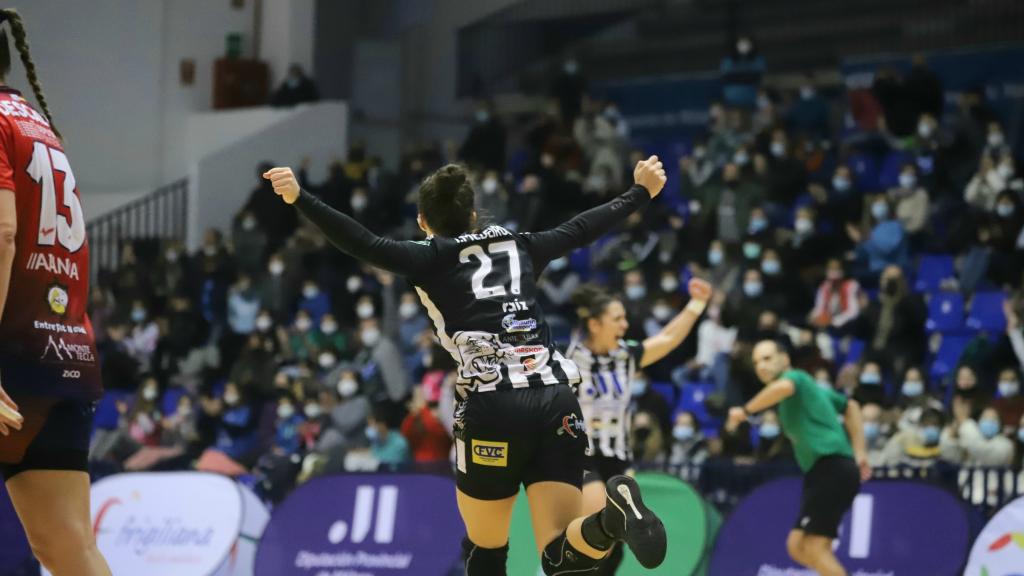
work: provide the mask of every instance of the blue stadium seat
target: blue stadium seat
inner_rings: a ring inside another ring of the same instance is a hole
[[[955,278],[954,263],[953,256],[944,254],[924,254],[919,259],[914,289],[919,292],[934,292],[939,290],[942,281],[951,278]]]
[[[591,251],[589,246],[587,246],[570,252],[569,259],[570,268],[580,275],[581,279],[585,281],[589,278],[591,265]]]
[[[954,371],[964,350],[973,338],[971,335],[963,335],[947,334],[942,336],[940,345],[931,366],[930,374],[933,381],[937,381],[941,380]]]
[[[974,293],[967,318],[967,327],[976,330],[986,330],[994,332],[1003,332],[1006,327],[1006,320],[1003,310],[1003,306],[1005,299],[1005,294],[1000,291]]]
[[[899,175],[904,164],[909,163],[914,163],[914,157],[905,151],[892,150],[885,158],[882,163],[878,176],[878,181],[881,189],[886,189],[897,186],[899,181]]]
[[[651,382],[651,388],[665,399],[669,406],[675,406],[677,402],[676,394],[677,390],[676,386],[670,382]]]
[[[879,168],[877,158],[868,154],[853,154],[847,163],[851,171],[852,178],[857,189],[863,191],[873,191],[879,189]]]
[[[693,413],[696,418],[702,422],[709,420],[710,418],[705,407],[704,402],[714,389],[714,383],[689,383],[682,388],[676,407],[677,411],[687,411]]]
[[[110,430],[117,428],[119,416],[116,406],[118,401],[130,402],[132,398],[133,394],[130,392],[118,390],[106,390],[103,396],[98,403],[94,418],[94,428]]]
[[[951,293],[941,292],[931,295],[928,305],[928,317],[926,323],[926,329],[930,332],[955,333],[964,331],[964,299],[959,293]]]
[[[164,415],[169,416],[175,414],[177,409],[179,400],[185,393],[184,389],[176,387],[170,387],[165,392],[162,401],[161,408]]]
[[[855,364],[859,362],[862,356],[866,346],[865,340],[855,339],[850,339],[845,358],[845,364]]]

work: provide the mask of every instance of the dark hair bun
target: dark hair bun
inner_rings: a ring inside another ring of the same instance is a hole
[[[465,168],[458,165],[450,164],[444,166],[424,180],[420,188],[419,210],[433,230],[442,236],[454,237],[469,231],[474,222],[474,191]]]
[[[461,187],[465,185],[468,180],[468,176],[466,172],[461,166],[450,164],[439,169],[434,175],[435,185],[439,194],[443,196],[454,197]]]

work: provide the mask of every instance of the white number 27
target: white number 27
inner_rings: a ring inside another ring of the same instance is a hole
[[[509,259],[511,286],[511,293],[516,295],[520,294],[521,274],[519,255],[515,241],[503,241],[489,244],[486,253],[480,245],[470,245],[463,249],[458,256],[461,263],[468,263],[473,256],[480,262],[480,266],[474,273],[471,281],[474,294],[477,299],[481,299],[506,295],[506,289],[504,285],[490,286],[484,286],[484,280],[493,268],[492,259],[488,254],[506,253]]]
[[[83,212],[79,198],[75,193],[76,182],[66,155],[59,150],[51,148],[37,141],[34,145],[32,158],[27,168],[27,172],[41,187],[40,215],[37,245],[52,246],[57,242],[69,251],[73,253],[80,249],[84,243],[86,235]],[[70,218],[57,212],[56,183],[55,171],[63,172],[64,176],[62,203],[70,212]]]

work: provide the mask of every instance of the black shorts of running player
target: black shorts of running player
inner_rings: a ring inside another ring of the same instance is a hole
[[[542,481],[562,482],[581,488],[587,438],[578,400],[568,385],[560,384],[536,388],[524,388],[471,394],[457,414],[456,435],[457,486],[460,491],[473,498],[484,500],[498,500],[518,495],[520,484],[527,486]]]
[[[585,464],[583,482],[585,484],[597,481],[604,482],[616,475],[624,475],[633,468],[632,463],[626,460],[622,460],[618,458],[605,456],[600,454],[595,454],[587,457]]]
[[[829,455],[818,459],[804,477],[800,511],[795,528],[810,534],[834,539],[838,537],[838,529],[844,515],[851,507],[860,487],[860,471],[855,461],[851,457],[840,455]]]
[[[56,470],[87,471],[88,452],[95,408],[95,402],[73,399],[32,396],[17,396],[12,393],[12,399],[17,403],[24,420],[21,430],[9,429],[9,436],[0,436],[0,472],[5,482],[21,472],[28,470]]]

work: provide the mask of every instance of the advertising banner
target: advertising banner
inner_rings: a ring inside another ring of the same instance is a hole
[[[1015,500],[1003,507],[988,523],[976,539],[972,549],[964,576],[1024,576],[1024,497]]]
[[[91,495],[92,523],[98,546],[114,574],[144,574],[148,576],[247,576],[253,573],[252,562],[255,546],[269,517],[262,503],[238,483],[224,476],[194,472],[120,474],[104,478],[92,486]]]
[[[0,544],[0,576],[12,576],[18,574],[24,574],[23,570],[31,561],[31,551],[21,525],[4,487],[0,481]]]
[[[969,521],[966,507],[955,495],[939,487],[921,482],[894,480],[878,480],[864,484],[851,509],[842,522],[839,536],[834,545],[836,555],[852,576],[952,576],[960,574],[969,546]],[[800,567],[788,557],[785,543],[789,531],[795,527],[800,505],[802,482],[800,477],[788,477],[762,485],[739,503],[720,530],[711,561],[711,575],[814,576],[815,572]]]
[[[393,475],[361,474],[320,477],[312,480],[296,489],[274,512],[260,544],[256,560],[256,576],[446,576],[459,561],[465,530],[458,512],[453,480],[440,476],[409,474]]]
[[[692,487],[676,477],[658,473],[640,473],[636,478],[642,489],[645,504],[659,514],[666,527],[668,539],[668,552],[664,563],[657,569],[648,571],[642,568],[628,550],[617,574],[621,576],[645,575],[702,576],[707,573],[704,561],[710,551],[720,520],[717,514]],[[525,492],[521,491],[516,503],[512,523],[508,571],[509,575],[542,575],[530,518],[528,503]]]

